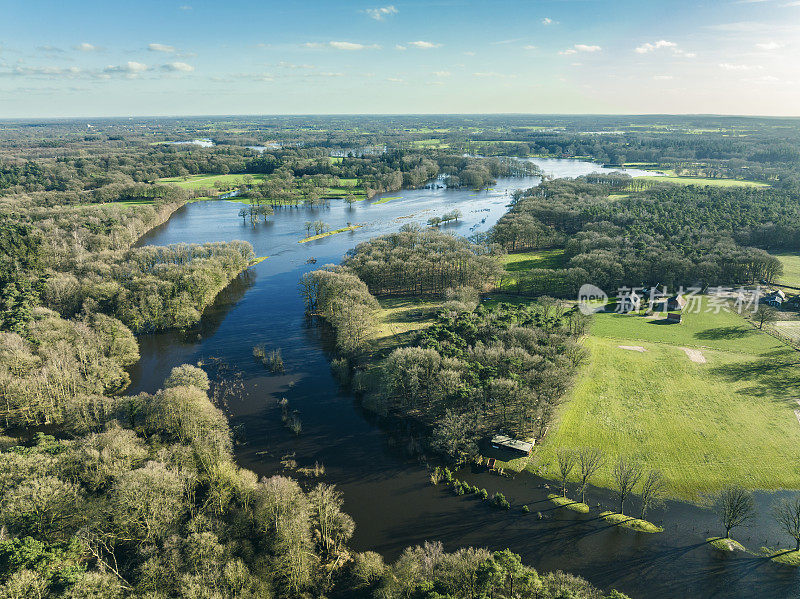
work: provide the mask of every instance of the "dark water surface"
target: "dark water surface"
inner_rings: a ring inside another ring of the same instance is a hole
[[[509,547],[542,571],[560,569],[584,576],[599,587],[615,587],[635,597],[787,597],[800,595],[800,581],[796,570],[750,556],[719,555],[704,543],[706,537],[720,534],[712,511],[683,503],[671,503],[650,518],[666,527],[663,534],[649,535],[609,526],[596,518],[596,509],[589,516],[552,508],[546,498],[545,482],[526,475],[511,481],[469,469],[458,476],[493,492],[500,489],[515,505],[510,512],[496,511],[473,498],[457,497],[429,483],[427,469],[408,452],[408,433],[398,423],[385,423],[362,411],[350,394],[342,391],[330,373],[327,341],[321,329],[307,322],[297,286],[301,274],[327,263],[338,263],[349,248],[374,236],[395,231],[406,222],[426,223],[427,219],[459,207],[464,219],[448,229],[463,235],[486,230],[506,211],[512,190],[538,184],[538,178],[500,180],[492,190],[405,190],[381,196],[395,198],[383,204],[362,201],[349,208],[335,200],[329,208],[279,209],[269,223],[252,227],[236,215],[242,204],[221,201],[192,203],[178,210],[168,222],[147,234],[139,243],[149,245],[241,239],[251,242],[257,255],[270,257],[243,274],[219,296],[196,330],[140,336],[141,359],[133,371],[130,392],[156,391],[175,364],[222,361],[244,374],[245,398],[227,406],[231,423],[245,441],[236,450],[239,463],[265,476],[280,471],[280,457],[293,453],[299,466],[325,465],[325,482],[335,483],[345,496],[345,509],[356,521],[356,532],[351,544],[357,550],[375,550],[392,560],[405,546],[440,539],[448,550],[467,545],[500,549]],[[736,535],[748,548],[787,544],[770,521],[768,508],[777,495],[758,494],[758,522]],[[333,229],[361,222],[364,228],[299,245],[298,240],[305,236],[304,222],[322,219]],[[258,344],[282,350],[286,374],[272,377],[252,357],[252,347]],[[546,172],[558,176],[575,176],[601,170],[597,165],[576,161],[536,160]],[[285,397],[299,413],[304,431],[298,438],[282,427],[276,400]],[[605,491],[595,490],[588,502],[611,507],[613,501]],[[518,507],[528,504],[532,513],[523,516]]]

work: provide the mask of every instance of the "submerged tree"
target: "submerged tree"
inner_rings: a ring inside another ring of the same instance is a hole
[[[585,504],[585,494],[590,478],[595,475],[602,466],[604,462],[604,455],[601,449],[595,448],[582,448],[578,451],[577,456],[579,471],[579,478],[581,497],[581,502]]]
[[[728,486],[718,495],[715,506],[715,509],[725,530],[725,538],[730,538],[730,531],[734,528],[744,525],[754,517],[755,513],[754,500],[752,494],[740,486]]]
[[[619,499],[619,513],[624,515],[624,505],[625,501],[632,493],[642,475],[641,465],[637,462],[627,458],[620,458],[613,468],[612,474]]]
[[[645,518],[647,510],[662,503],[666,488],[666,484],[662,474],[657,470],[649,470],[642,483],[641,498],[641,519]]]
[[[796,542],[795,551],[800,551],[800,498],[795,497],[793,500],[785,499],[773,507],[773,515],[782,530],[791,537]]]
[[[558,470],[561,482],[562,492],[562,496],[566,497],[567,483],[568,478],[576,463],[576,452],[571,449],[562,448],[557,451],[556,457]]]

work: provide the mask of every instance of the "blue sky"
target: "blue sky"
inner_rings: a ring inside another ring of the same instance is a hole
[[[800,115],[800,0],[641,1],[559,0],[469,0],[361,2],[339,1],[142,0],[135,2],[0,0],[0,118],[19,117],[319,113],[688,113]]]

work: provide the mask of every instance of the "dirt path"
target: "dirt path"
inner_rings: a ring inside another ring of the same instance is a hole
[[[692,362],[699,363],[706,363],[707,361],[705,357],[700,350],[693,349],[687,348],[681,348],[685,352],[687,356]]]
[[[642,352],[642,353],[646,351],[645,347],[639,346],[635,346],[619,345],[618,347],[622,349],[633,351]]]

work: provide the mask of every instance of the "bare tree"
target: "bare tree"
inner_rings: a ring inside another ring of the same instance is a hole
[[[792,500],[784,499],[773,507],[773,516],[778,523],[781,529],[794,539],[796,543],[795,551],[800,551],[800,498],[797,497]]]
[[[650,470],[645,477],[642,484],[641,497],[642,504],[641,509],[641,518],[644,520],[647,510],[662,503],[665,492],[666,485],[663,476],[659,470]]]
[[[619,513],[624,515],[624,502],[632,492],[642,475],[642,470],[640,464],[632,459],[620,458],[614,467],[613,472],[613,477],[616,487],[620,503],[619,506]]]
[[[726,488],[718,495],[715,507],[717,513],[725,529],[725,538],[730,538],[730,533],[731,529],[743,525],[754,517],[755,511],[753,498],[750,492],[739,486],[731,486]]]
[[[604,460],[604,456],[602,450],[595,448],[581,448],[578,452],[577,456],[579,471],[579,479],[581,495],[581,502],[585,504],[585,494],[589,479],[602,467]]]
[[[562,485],[562,496],[566,497],[566,490],[567,480],[576,463],[576,454],[575,450],[562,448],[558,450],[556,457],[557,459],[558,469]]]

